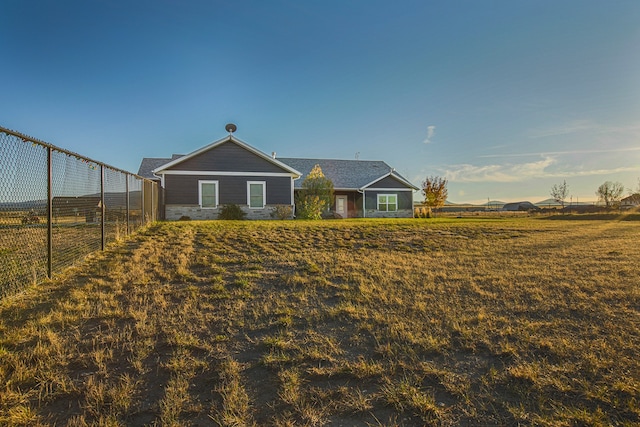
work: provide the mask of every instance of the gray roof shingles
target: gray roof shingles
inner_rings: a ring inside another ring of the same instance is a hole
[[[302,173],[303,177],[295,181],[295,188],[301,188],[304,177],[308,175],[315,165],[319,165],[324,175],[332,181],[335,189],[359,189],[377,179],[390,172],[393,169],[383,161],[347,160],[323,159],[278,158],[278,160],[292,167]]]
[[[152,172],[155,169],[165,164],[184,156],[185,155],[179,154],[173,154],[171,158],[143,158],[140,166],[138,171],[138,175],[150,179],[158,179],[158,177],[154,176]]]
[[[171,161],[171,158],[143,158],[140,166],[138,171],[138,175],[148,179],[159,179],[153,175],[152,171],[157,168]]]
[[[295,180],[295,188],[301,188],[303,179],[312,170],[315,165],[319,165],[326,177],[331,179],[335,189],[360,189],[366,185],[378,179],[392,171],[391,167],[383,161],[353,160],[323,159],[283,158],[276,159],[302,173],[302,179]],[[157,179],[151,171],[181,156],[173,154],[172,158],[144,158],[139,168],[138,175],[151,179]],[[396,172],[392,173],[402,180],[409,182],[406,179]]]

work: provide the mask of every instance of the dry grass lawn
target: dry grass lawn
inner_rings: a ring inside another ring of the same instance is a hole
[[[57,280],[32,287],[24,294],[0,302],[0,425],[59,426],[254,426],[589,425],[640,425],[640,227],[638,222],[607,221],[549,221],[541,219],[452,219],[426,220],[379,220],[161,223],[91,259]]]

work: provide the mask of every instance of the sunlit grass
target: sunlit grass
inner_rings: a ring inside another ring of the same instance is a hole
[[[637,425],[640,421],[640,317],[640,242],[637,222],[620,220],[472,219],[438,218],[427,220],[379,220],[161,223],[95,257],[58,280],[35,286],[28,292],[0,303],[0,425],[432,425]]]

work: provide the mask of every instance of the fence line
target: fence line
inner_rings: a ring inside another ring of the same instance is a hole
[[[29,285],[51,277],[92,252],[104,249],[107,244],[127,235],[158,218],[159,189],[155,182],[0,126],[0,298],[16,293]]]

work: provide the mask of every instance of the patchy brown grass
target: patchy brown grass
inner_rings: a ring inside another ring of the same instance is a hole
[[[30,284],[44,280],[47,276],[47,264],[48,256],[47,243],[48,230],[46,220],[38,224],[22,225],[4,225],[0,216],[0,298],[18,293]],[[97,223],[66,223],[56,220],[52,229],[52,268],[54,275],[61,272],[66,268],[81,260],[90,253],[100,250],[102,243],[101,225]],[[105,223],[105,240],[107,244],[119,241],[127,236],[127,223],[120,221],[114,221]],[[130,227],[132,231],[141,225],[131,222]]]
[[[0,425],[86,426],[163,425],[277,426],[356,425],[639,425],[640,419],[640,247],[637,223],[616,221],[546,221],[535,219],[438,219],[430,220],[227,222],[162,223],[94,258],[57,281],[45,283],[0,304]]]

